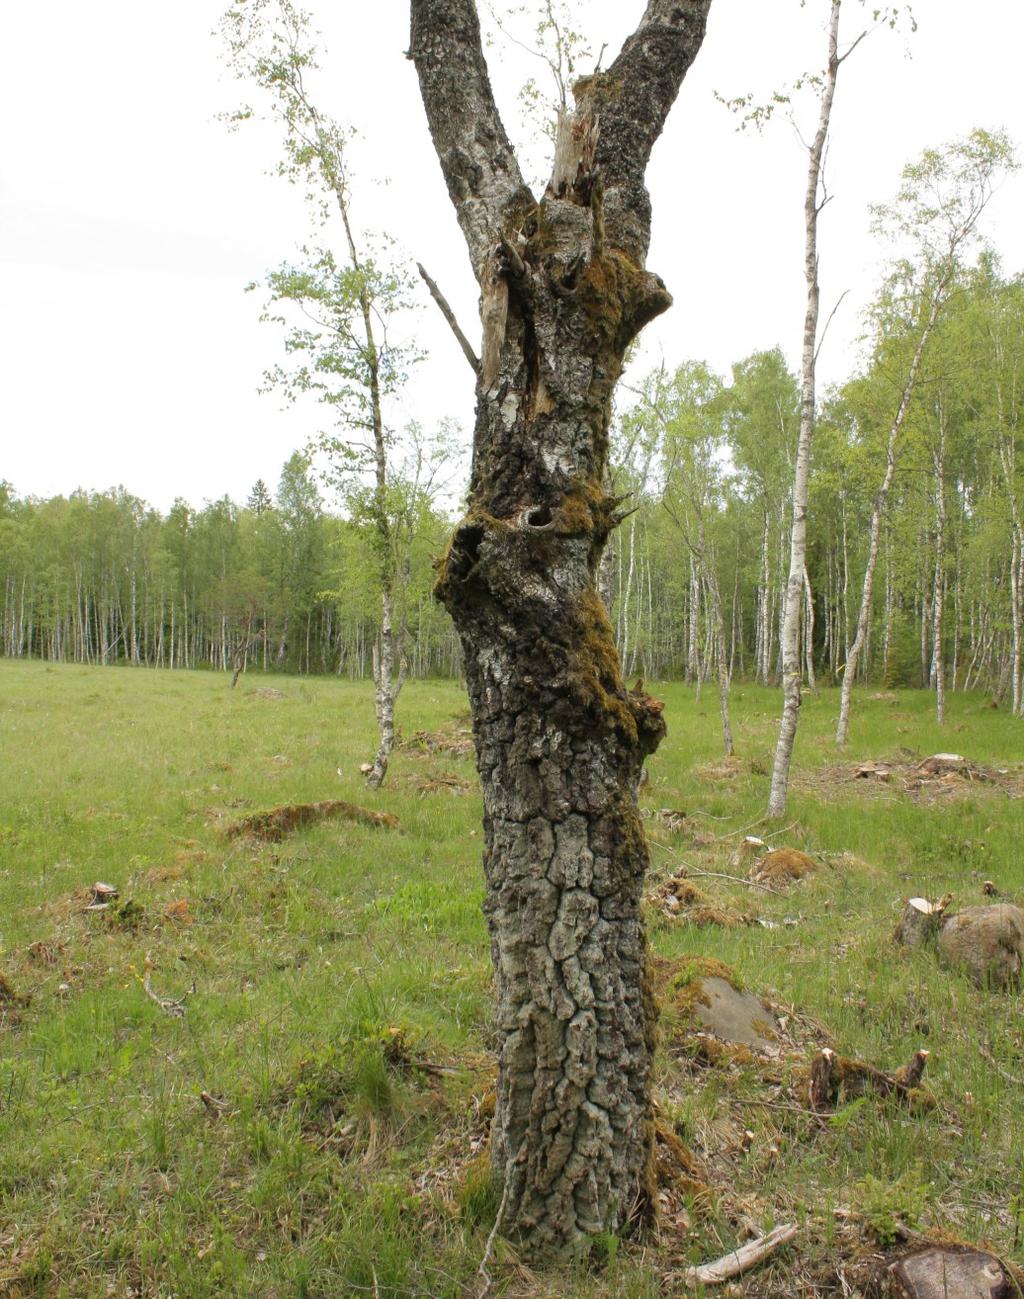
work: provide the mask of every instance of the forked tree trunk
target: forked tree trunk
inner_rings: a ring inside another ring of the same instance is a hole
[[[645,974],[646,946],[640,906],[647,852],[635,794],[643,761],[665,734],[659,702],[625,691],[608,618],[595,586],[603,546],[620,517],[604,487],[612,393],[629,341],[671,302],[662,281],[644,269],[651,217],[644,179],[648,155],[702,39],[709,0],[653,0],[612,66],[575,86],[577,109],[563,124],[556,175],[539,204],[526,187],[493,101],[473,0],[412,0],[412,49],[433,139],[481,288],[484,329],[469,507],[439,565],[437,592],[454,619],[462,643],[484,802],[486,911],[495,970],[499,1067],[491,1157],[502,1196],[497,1229],[519,1238],[527,1257],[573,1252],[593,1233],[619,1229],[648,1204],[653,1119],[649,1092],[655,1011]]]

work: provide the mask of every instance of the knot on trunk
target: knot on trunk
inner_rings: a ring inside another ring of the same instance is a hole
[[[635,720],[639,747],[645,757],[655,752],[667,733],[667,727],[663,716],[664,702],[645,694],[635,694],[630,691],[627,701]]]

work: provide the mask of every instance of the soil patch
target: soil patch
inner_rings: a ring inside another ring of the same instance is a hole
[[[984,790],[1001,793],[1010,798],[1024,798],[1024,770],[1017,768],[992,768],[955,753],[939,753],[923,758],[903,750],[895,757],[827,767],[803,774],[797,781],[801,789],[812,791],[821,797],[846,797],[853,793],[877,795],[886,790],[905,793],[916,801],[935,802],[962,797]]]
[[[225,833],[228,838],[246,836],[268,842],[278,842],[289,833],[326,820],[342,819],[376,827],[397,828],[399,819],[391,813],[376,811],[340,800],[326,800],[316,803],[284,805],[267,811],[250,815],[227,827]]]
[[[444,754],[457,758],[465,758],[471,756],[474,751],[472,728],[459,719],[448,723],[434,732],[420,731],[414,733],[410,738],[401,740],[398,747],[406,751],[434,754]]]

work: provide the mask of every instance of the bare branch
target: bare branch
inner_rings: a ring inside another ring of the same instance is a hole
[[[475,374],[479,373],[480,362],[473,349],[467,337],[459,325],[454,313],[440,289],[421,263],[417,263],[417,269],[435,302],[441,311],[453,332],[464,354]]]
[[[820,333],[814,355],[815,364],[816,363],[829,328],[842,303],[849,292],[847,288],[840,296],[833,307]]]

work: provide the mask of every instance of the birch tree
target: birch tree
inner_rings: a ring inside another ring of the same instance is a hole
[[[354,218],[347,150],[351,133],[321,111],[308,88],[308,76],[316,67],[316,51],[309,37],[307,16],[289,0],[249,0],[228,10],[221,24],[235,73],[261,90],[283,135],[282,175],[307,186],[313,210],[323,225],[332,217],[340,227],[341,257],[329,247],[309,250],[304,264],[283,266],[268,278],[272,305],[291,304],[298,312],[299,324],[287,315],[271,317],[287,327],[286,349],[299,363],[272,376],[290,393],[311,392],[338,412],[341,431],[321,437],[319,445],[331,458],[333,476],[346,486],[368,473],[373,483],[367,519],[374,533],[381,606],[380,628],[372,650],[379,743],[366,777],[371,789],[383,784],[394,740],[394,708],[405,677],[404,658],[400,667],[395,622],[396,567],[389,502],[388,451],[392,436],[385,419],[384,402],[400,385],[413,351],[394,344],[388,326],[403,306],[403,276],[361,247]],[[236,124],[254,114],[246,107],[231,117]]]
[[[486,911],[495,966],[499,1065],[491,1157],[501,1200],[496,1230],[518,1238],[527,1257],[575,1252],[592,1233],[618,1229],[653,1210],[646,1188],[652,1137],[650,1078],[655,1016],[640,903],[648,854],[635,798],[642,762],[665,734],[660,702],[626,691],[596,576],[606,538],[620,520],[619,504],[605,489],[611,398],[630,341],[672,302],[665,284],[645,266],[652,210],[644,181],[649,155],[703,38],[710,0],[652,0],[611,66],[575,82],[574,109],[559,120],[551,178],[539,197],[528,188],[492,95],[474,0],[412,0],[411,52],[432,138],[480,288],[483,332],[469,505],[439,566],[437,592],[455,621],[463,647],[484,802]]]

